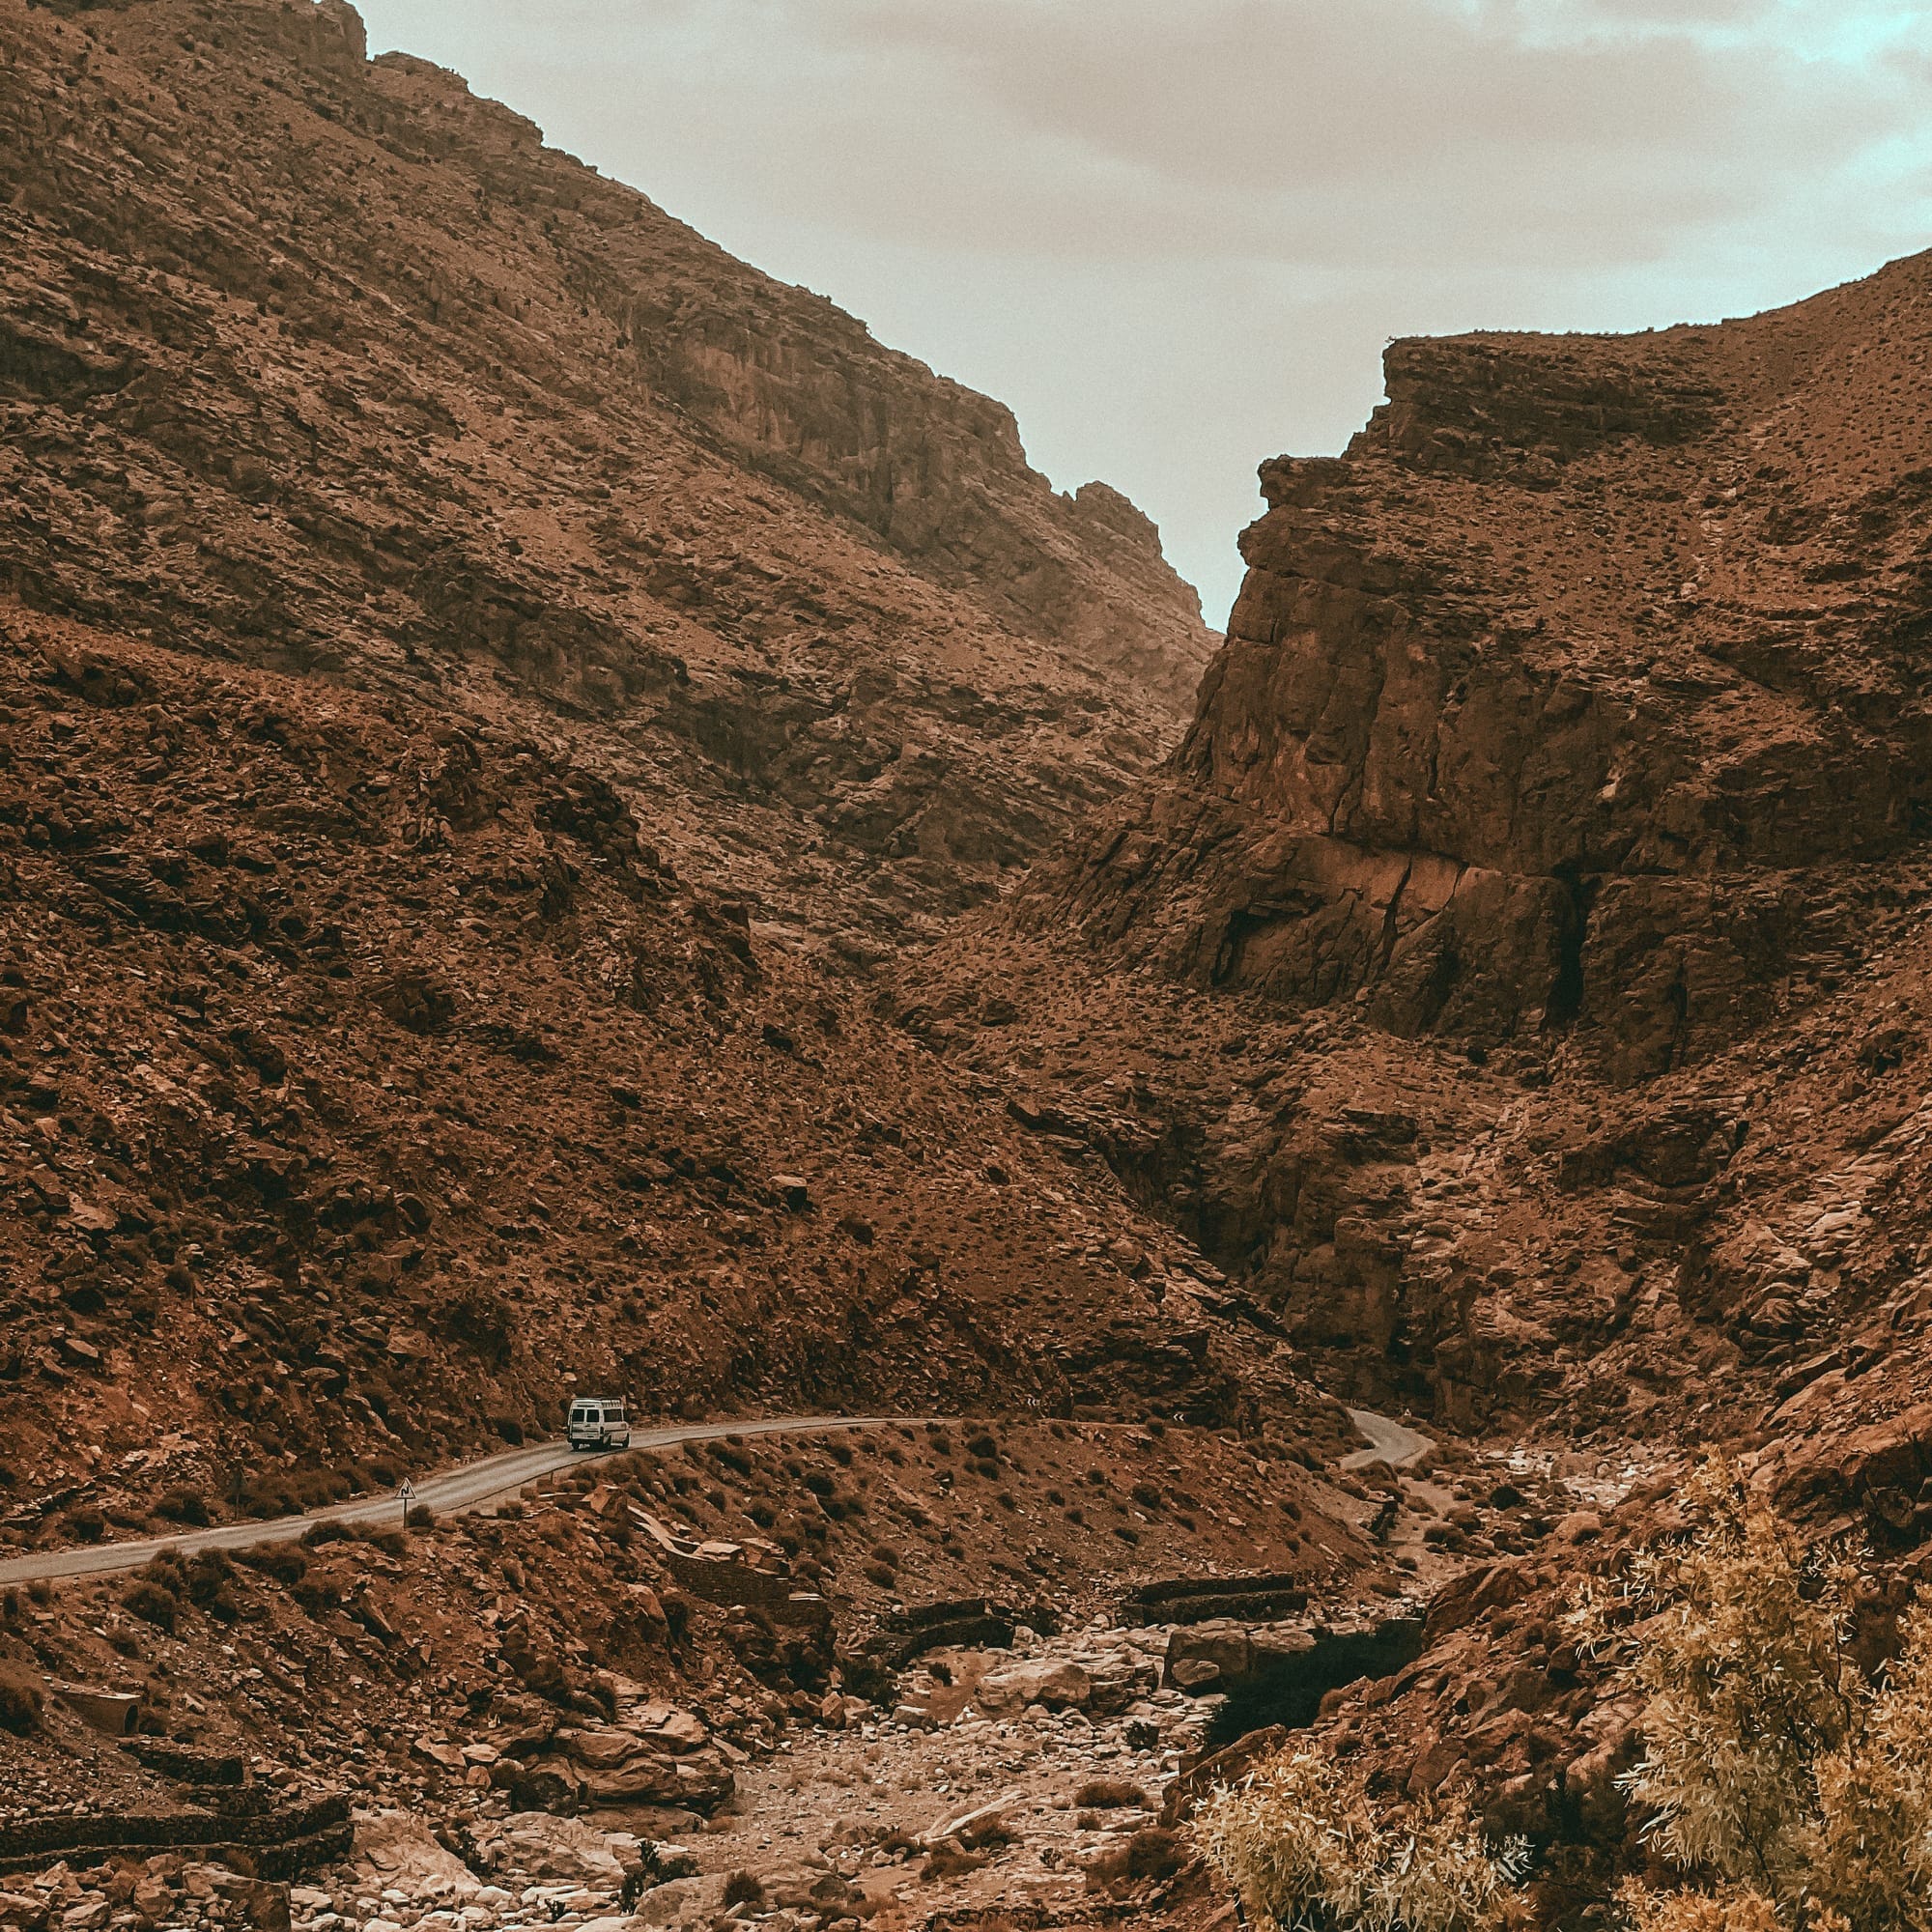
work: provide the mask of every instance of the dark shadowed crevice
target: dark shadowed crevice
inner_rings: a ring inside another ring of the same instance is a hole
[[[1601,883],[1595,876],[1583,876],[1575,865],[1558,866],[1553,876],[1565,891],[1567,902],[1558,944],[1558,965],[1546,1009],[1546,1025],[1551,1028],[1566,1028],[1574,1024],[1581,1009],[1584,992],[1583,953],[1588,935],[1589,923]]]
[[[1418,1616],[1387,1619],[1374,1630],[1318,1634],[1312,1648],[1292,1657],[1274,1658],[1250,1676],[1230,1682],[1222,1708],[1210,1723],[1205,1748],[1216,1750],[1256,1730],[1274,1725],[1296,1729],[1312,1723],[1326,1693],[1360,1680],[1388,1676],[1417,1660],[1423,1648],[1423,1622]]]

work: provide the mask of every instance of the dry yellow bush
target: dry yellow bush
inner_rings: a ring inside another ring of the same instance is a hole
[[[1269,1760],[1240,1785],[1217,1793],[1196,1817],[1197,1837],[1241,1897],[1257,1932],[1491,1932],[1503,1925],[1523,1852],[1517,1844],[1492,1853],[1459,1803],[1378,1816],[1358,1779],[1313,1750],[1290,1748]]]
[[[1624,1783],[1649,1817],[1645,1832],[1669,1861],[1716,1892],[1665,1894],[1627,1889],[1624,1909],[1641,1932],[1823,1932],[1835,1923],[1865,1932],[1932,1932],[1932,1614],[1922,1600],[1902,1617],[1900,1650],[1877,1683],[1866,1679],[1852,1658],[1861,1572],[1845,1546],[1810,1549],[1721,1466],[1712,1466],[1688,1494],[1699,1530],[1687,1543],[1650,1553],[1637,1568],[1628,1675],[1646,1694],[1643,1757]]]

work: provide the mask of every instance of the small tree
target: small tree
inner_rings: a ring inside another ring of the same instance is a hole
[[[1628,1677],[1647,1694],[1643,1757],[1623,1782],[1650,1817],[1644,1832],[1669,1862],[1716,1889],[1670,1893],[1627,1887],[1622,1901],[1636,1932],[1932,1932],[1932,1614],[1924,1596],[1901,1618],[1899,1652],[1873,1682],[1853,1662],[1861,1571],[1847,1546],[1810,1549],[1719,1465],[1697,1478],[1688,1496],[1700,1528],[1688,1542],[1648,1554],[1635,1569]]]
[[[1519,1843],[1492,1852],[1460,1802],[1404,1808],[1379,1817],[1358,1778],[1305,1747],[1276,1754],[1240,1784],[1215,1793],[1201,1809],[1194,1830],[1205,1851],[1233,1884],[1261,1932],[1488,1932],[1502,1926],[1526,1852]]]

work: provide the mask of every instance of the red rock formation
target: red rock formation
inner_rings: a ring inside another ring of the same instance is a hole
[[[1293,1006],[1359,1000],[1385,1030],[1498,1042],[1564,1031],[1621,1083],[1696,1061],[1776,1012],[1794,985],[1858,957],[1884,863],[1918,845],[1932,772],[1920,678],[1923,505],[1932,423],[1899,395],[1932,325],[1927,264],[1919,259],[1796,308],[1743,323],[1616,339],[1485,336],[1391,348],[1387,403],[1341,459],[1277,460],[1261,472],[1269,512],[1242,537],[1250,573],[1190,733],[1165,782],[1119,810],[1044,902],[1206,985],[1251,987]]]
[[[1484,336],[1391,349],[1388,402],[1343,457],[1264,465],[1268,512],[1242,539],[1251,570],[1194,724],[1171,764],[907,987],[904,1018],[923,1037],[1027,1095],[1033,1118],[1095,1152],[1220,1261],[1231,1304],[1316,1350],[1323,1378],[1422,1404],[1456,1425],[1749,1435],[1759,1427],[1833,1433],[1924,1394],[1929,1243],[1919,1083],[1932,989],[1922,967],[1931,751],[1922,691],[1932,423],[1915,376],[1932,339],[1932,258],[1918,257],[1788,311],[1629,338]]]
[[[0,8],[0,224],[10,270],[0,332],[0,584],[34,607],[270,668],[382,682],[440,704],[564,718],[623,783],[705,811],[684,834],[742,888],[779,895],[820,930],[897,928],[986,894],[1071,818],[1146,767],[1181,719],[1211,643],[1193,594],[1163,562],[1153,527],[1103,485],[1063,497],[1026,464],[1009,412],[889,350],[823,298],[757,274],[628,189],[543,144],[536,127],[438,69],[400,55],[366,64],[359,20],[345,7],[246,0],[213,14],[185,0],[54,12]]]
[[[507,1428],[550,1427],[573,1376],[628,1387],[650,1406],[854,1402],[952,1407],[980,1385],[1012,1402],[1256,1412],[1253,1363],[1216,1364],[1208,1327],[1159,1308],[1161,1244],[1102,1175],[1060,1180],[1001,1115],[874,1021],[846,977],[999,884],[1060,828],[1149,767],[1178,725],[1210,639],[1145,518],[1101,484],[1063,497],[1026,465],[1009,413],[892,352],[817,296],[773,283],[421,61],[366,59],[359,19],[338,0],[47,7],[0,8],[0,1462],[35,1494],[70,1490],[94,1442],[192,1438],[193,1479],[220,1495],[243,1465],[339,1484],[366,1454],[442,1457]]]

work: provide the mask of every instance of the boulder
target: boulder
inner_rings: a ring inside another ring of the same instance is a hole
[[[292,1917],[288,1885],[231,1873],[216,1868],[215,1891],[227,1904],[229,1918],[252,1928],[252,1932],[291,1932]]]
[[[628,1731],[611,1728],[582,1728],[559,1732],[555,1741],[575,1763],[588,1770],[601,1771],[613,1769],[645,1752],[647,1747],[638,1735]]]
[[[661,1717],[655,1715],[641,1726],[640,1735],[646,1742],[675,1755],[698,1749],[708,1742],[710,1734],[703,1722],[688,1711],[672,1709]]]
[[[1510,1561],[1476,1567],[1461,1574],[1440,1589],[1429,1605],[1423,1635],[1425,1644],[1432,1644],[1443,1636],[1468,1626],[1487,1612],[1518,1601],[1534,1587],[1529,1573],[1523,1566]]]
[[[1000,1839],[1009,1834],[1006,1815],[1022,1803],[1023,1794],[1015,1790],[1007,1792],[993,1801],[978,1804],[962,1812],[944,1816],[921,1834],[920,1843],[928,1849],[954,1839],[969,1848],[979,1843]]]
[[[1162,1676],[1163,1687],[1182,1690],[1191,1695],[1203,1694],[1248,1676],[1254,1667],[1254,1645],[1247,1628],[1229,1621],[1217,1620],[1173,1631],[1168,1642]]]
[[[531,1878],[568,1880],[614,1890],[622,1883],[622,1865],[604,1834],[576,1819],[556,1816],[543,1810],[512,1813],[501,1822],[497,1834],[506,1854]]]
[[[353,1857],[378,1889],[394,1889],[415,1895],[445,1894],[467,1898],[480,1889],[478,1880],[464,1863],[432,1836],[425,1822],[415,1814],[392,1810],[359,1818],[355,1822]]]
[[[1635,1761],[1641,1743],[1640,1734],[1634,1725],[1622,1734],[1605,1741],[1573,1761],[1564,1769],[1564,1792],[1587,1839],[1606,1846],[1622,1841],[1627,1826],[1627,1800],[1618,1778]]]
[[[1200,1800],[1215,1788],[1236,1782],[1285,1745],[1290,1733],[1281,1725],[1268,1725],[1250,1732],[1222,1748],[1185,1764],[1164,1792],[1159,1823],[1170,1829],[1188,1820]]]
[[[1051,1709],[1086,1709],[1093,1697],[1093,1682],[1088,1670],[1070,1661],[1055,1660],[1017,1663],[981,1677],[973,1696],[980,1711],[988,1716],[1011,1715],[1033,1704]]]

